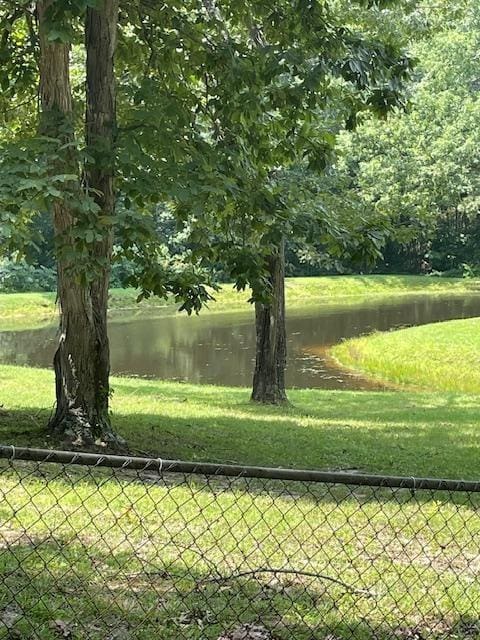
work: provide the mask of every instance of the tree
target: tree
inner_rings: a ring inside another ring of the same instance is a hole
[[[284,242],[289,236],[302,237],[288,201],[292,199],[277,176],[279,169],[303,163],[322,172],[334,145],[336,134],[345,123],[352,127],[359,112],[370,110],[379,114],[400,103],[402,84],[408,75],[410,63],[393,37],[382,38],[377,32],[381,11],[374,3],[358,3],[356,12],[335,3],[280,2],[273,9],[270,3],[256,1],[247,6],[210,2],[163,6],[160,12],[145,2],[141,28],[135,36],[148,46],[148,55],[136,73],[137,115],[128,127],[140,151],[130,176],[145,184],[144,176],[156,171],[165,199],[175,202],[179,222],[192,228],[192,259],[203,265],[220,264],[240,289],[250,285],[256,311],[257,357],[252,398],[262,402],[283,402],[286,398],[284,379],[286,356],[284,305]],[[174,32],[176,44],[175,53],[164,44]],[[164,169],[151,159],[156,154],[164,158]],[[175,167],[175,178],[170,174],[172,163]]]
[[[253,381],[252,400],[264,403],[278,404],[287,400],[285,382],[285,371],[287,360],[287,341],[285,317],[285,241],[282,237],[276,249],[269,257],[266,265],[268,273],[268,283],[270,291],[270,297],[266,303],[256,301],[255,308],[256,346],[256,357]]]
[[[37,213],[50,209],[55,238],[60,316],[60,337],[54,360],[56,383],[56,411],[50,423],[51,429],[78,444],[89,444],[99,439],[115,445],[121,441],[111,430],[108,412],[108,341],[106,331],[106,311],[114,209],[113,176],[114,92],[113,57],[117,24],[118,3],[106,0],[97,7],[94,0],[75,3],[40,0],[34,5],[30,2],[10,3],[2,17],[2,54],[16,43],[21,45],[5,76],[16,102],[23,93],[28,94],[38,79],[41,109],[36,137],[24,131],[10,141],[5,164],[9,166],[2,199],[3,234],[12,237],[7,223],[14,218],[23,225],[25,242],[13,239],[10,247],[25,252],[29,241],[28,232]],[[86,70],[88,114],[86,125],[87,157],[80,153],[77,139],[81,122],[73,100],[71,82],[71,45],[84,30],[86,34],[87,64]],[[22,73],[22,83],[14,81],[28,61],[29,74]],[[36,148],[37,162],[31,160],[27,152]],[[37,63],[36,73],[32,72],[32,60]],[[14,181],[21,176],[20,187]],[[19,159],[12,165],[12,157]]]
[[[23,94],[32,97],[36,81],[40,86],[41,110],[36,137],[24,130],[17,136],[9,136],[1,162],[6,167],[0,185],[2,249],[8,254],[26,253],[37,213],[47,210],[51,211],[55,238],[60,316],[60,338],[54,361],[56,381],[56,409],[49,428],[78,445],[90,444],[96,441],[119,446],[124,443],[111,429],[108,407],[109,397],[109,352],[106,322],[109,278],[111,266],[116,194],[114,185],[116,152],[115,143],[116,125],[114,60],[119,9],[117,0],[46,0],[18,2],[12,1],[0,10],[0,53],[9,64],[1,82],[11,88],[11,98],[21,107]],[[188,311],[210,296],[195,278],[182,279],[177,273],[167,277],[158,263],[158,254],[151,240],[145,256],[151,261],[149,270],[155,292],[167,296],[172,290],[184,299],[184,306]],[[86,102],[86,112],[80,115],[74,101],[71,80],[71,69],[86,83],[86,96],[80,90],[80,98]],[[85,38],[86,63],[79,43],[83,33]],[[127,239],[123,248],[128,253],[132,243]],[[84,134],[86,150],[80,148]],[[139,232],[149,232],[148,224]],[[132,225],[139,236],[135,220]],[[72,49],[76,59],[72,65]]]
[[[32,222],[41,203],[41,193],[55,189],[55,176],[49,176],[42,151],[46,145],[27,132],[35,129],[37,122],[34,116],[32,106],[35,102],[35,88],[37,84],[37,58],[35,54],[36,46],[30,36],[27,24],[19,25],[19,18],[25,14],[15,2],[4,2],[0,8],[0,193],[0,253],[2,257],[14,255],[30,249],[33,241],[37,239],[31,230]]]
[[[40,59],[39,73],[42,114],[40,128],[42,134],[61,143],[58,161],[51,167],[55,171],[60,161],[67,169],[70,194],[64,194],[53,203],[53,222],[58,248],[57,264],[60,317],[60,338],[54,360],[56,383],[56,410],[50,424],[52,430],[70,438],[76,444],[90,444],[98,440],[113,443],[120,442],[111,430],[108,412],[109,380],[109,357],[106,319],[115,196],[113,188],[113,140],[115,121],[115,86],[113,68],[117,23],[118,3],[113,0],[105,0],[99,8],[88,6],[86,12],[86,46],[87,54],[86,75],[87,97],[86,136],[88,159],[85,175],[87,198],[81,196],[79,159],[75,143],[72,97],[70,82],[70,44],[55,36],[52,25],[62,22],[58,7],[50,0],[40,0],[37,4],[39,27]],[[75,191],[80,201],[86,202],[95,226],[86,229],[89,272],[79,272],[74,268],[79,256],[75,246],[78,219],[82,213],[71,201]]]

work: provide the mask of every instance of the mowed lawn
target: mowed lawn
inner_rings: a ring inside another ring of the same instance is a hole
[[[437,323],[389,332],[379,333],[349,340],[333,348],[332,353],[341,364],[377,380],[424,390],[480,394],[480,318]]]
[[[442,638],[472,640],[480,613],[479,536],[478,500],[459,494],[381,490],[353,487],[232,479],[149,473],[145,476],[80,468],[16,463],[12,468],[0,463],[0,619],[14,620],[15,635],[0,635],[9,638],[37,637],[48,640],[64,637],[86,640],[167,638],[171,640],[217,640],[226,638],[292,640],[401,640]],[[239,634],[245,624],[256,625],[257,634]]]
[[[161,479],[92,469],[2,462],[0,466],[0,571],[5,577],[0,588],[0,601],[16,620],[17,637],[28,637],[33,628],[42,640],[55,640],[62,629],[71,630],[72,638],[97,640],[120,637],[144,640],[157,636],[174,640],[215,640],[246,623],[260,623],[276,640],[371,640],[451,638],[470,640],[480,613],[479,498],[459,493],[394,490],[218,478],[167,474]],[[479,478],[480,467],[479,440],[476,436],[480,403],[474,395],[431,393],[294,391],[290,408],[256,407],[249,402],[249,390],[114,378],[113,423],[129,441],[133,453],[148,453],[157,457],[324,469],[347,469],[391,474]],[[49,371],[1,365],[0,385],[4,406],[0,418],[1,442],[51,447],[43,428],[53,401],[53,374]],[[264,573],[235,578],[236,574],[262,568],[306,571],[315,575]]]
[[[114,427],[127,439],[131,451],[165,458],[239,463],[280,467],[326,469],[354,469],[376,473],[475,479],[480,476],[480,440],[477,436],[480,398],[471,394],[300,390],[290,391],[290,407],[263,407],[249,403],[249,389],[220,387],[128,378],[113,378],[112,418]],[[0,439],[6,444],[48,447],[59,444],[51,441],[44,429],[54,402],[53,371],[0,364]]]
[[[55,621],[63,621],[73,638],[98,640],[110,637],[148,639],[156,635],[174,640],[215,640],[247,623],[259,623],[278,640],[375,639],[446,638],[470,640],[480,613],[479,501],[476,495],[380,490],[274,482],[208,480],[199,476],[138,479],[83,469],[0,463],[0,571],[6,577],[0,590],[0,600],[17,619],[14,627],[23,638],[34,628],[41,640],[54,640],[59,634]],[[293,391],[289,408],[256,407],[249,402],[249,390],[119,378],[113,378],[113,424],[129,441],[132,452],[169,458],[339,470],[344,469],[403,475],[478,478],[480,469],[477,430],[480,403],[474,395],[436,393]],[[2,442],[50,447],[57,444],[46,437],[44,426],[53,402],[53,375],[50,371],[1,366],[0,373],[3,407],[0,417]],[[237,578],[236,573],[264,568],[306,571],[319,577],[268,573]]]

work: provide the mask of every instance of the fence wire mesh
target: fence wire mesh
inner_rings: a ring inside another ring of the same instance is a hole
[[[41,452],[0,447],[0,638],[71,639],[288,640],[480,638],[480,484],[464,483],[263,470],[149,460]]]

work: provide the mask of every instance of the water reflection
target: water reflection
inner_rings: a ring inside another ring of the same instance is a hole
[[[218,384],[247,386],[251,383],[255,337],[252,312],[239,315],[224,314],[194,317],[152,317],[141,315],[134,319],[112,321],[109,328],[112,354],[112,369],[114,373]],[[392,300],[372,301],[349,307],[322,306],[291,315],[288,320],[288,336],[289,358],[287,373],[288,387],[308,387],[361,389],[372,388],[367,381],[338,370],[323,352],[327,347],[344,339],[373,331],[423,324],[435,321],[480,316],[480,295],[471,294],[465,297],[441,297],[419,296]],[[0,357],[3,362],[26,365],[50,366],[54,349],[55,327],[0,334]]]

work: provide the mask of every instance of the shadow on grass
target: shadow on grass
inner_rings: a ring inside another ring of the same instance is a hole
[[[326,585],[317,579],[281,578],[271,577],[234,579],[224,582],[212,582],[212,575],[204,568],[186,565],[181,558],[156,558],[154,570],[135,549],[125,552],[107,548],[102,540],[89,540],[83,532],[76,540],[55,538],[52,534],[26,542],[22,537],[15,543],[1,544],[0,577],[0,637],[51,640],[61,637],[77,640],[136,639],[167,638],[171,640],[291,640],[428,640],[453,638],[471,640],[480,634],[480,621],[477,610],[460,615],[452,604],[446,611],[444,604],[427,611],[419,611],[414,602],[406,609],[400,602],[397,609],[385,608],[368,598],[342,593],[337,587]]]
[[[223,566],[229,575],[234,568],[298,568],[308,572],[323,571],[332,578],[344,578],[346,592],[352,587],[385,593],[389,586],[397,593],[394,605],[432,590],[439,602],[453,602],[463,588],[473,603],[480,593],[476,570],[478,565],[479,501],[465,494],[418,492],[382,490],[338,485],[309,484],[164,473],[161,477],[154,473],[142,474],[121,470],[14,461],[0,464],[0,565],[2,561],[2,541],[11,547],[47,534],[46,541],[63,536],[63,541],[57,544],[56,567],[66,551],[73,554],[75,544],[84,544],[76,558],[78,562],[91,559],[90,549],[104,553],[114,564],[128,549],[139,553],[128,562],[129,573],[134,571],[134,561],[141,564],[139,568],[162,573],[167,558],[188,557],[191,569],[199,564],[214,574]],[[333,579],[333,593],[343,598],[346,593],[335,591],[337,583]],[[436,600],[431,599],[427,611],[436,607]]]
[[[480,477],[480,443],[476,437],[479,403],[472,399],[470,406],[456,398],[423,397],[412,402],[411,398],[397,399],[394,407],[382,394],[357,394],[357,398],[346,398],[344,394],[326,394],[325,400],[317,406],[299,406],[285,410],[251,406],[247,403],[217,405],[214,398],[201,400],[211,408],[219,409],[212,416],[203,415],[187,400],[180,404],[176,414],[172,414],[171,407],[162,410],[161,403],[155,413],[116,413],[114,421],[117,429],[126,437],[132,448],[142,450],[157,457],[280,467],[359,471],[397,475],[476,479]]]
[[[132,453],[164,458],[278,467],[338,470],[357,470],[362,472],[421,477],[480,479],[480,442],[476,436],[480,401],[473,396],[424,394],[325,392],[310,393],[298,391],[291,394],[295,406],[284,408],[261,407],[248,403],[248,391],[228,389],[224,398],[218,388],[168,384],[132,386],[117,379],[115,385],[118,396],[113,417],[114,427],[127,439]],[[21,446],[62,447],[62,443],[51,440],[44,428],[51,410],[33,407],[26,410],[0,409],[0,438],[3,443]],[[155,402],[155,412],[141,411],[142,397],[147,402]]]
[[[480,408],[480,399],[473,395],[449,393],[414,393],[379,391],[374,392],[360,391],[294,390],[289,391],[291,406],[282,407],[263,406],[249,402],[250,390],[242,388],[226,388],[223,395],[221,387],[162,382],[151,385],[144,381],[138,386],[130,385],[128,379],[115,378],[114,383],[115,392],[125,397],[138,398],[145,397],[147,402],[153,397],[175,402],[184,403],[188,414],[190,404],[206,405],[220,409],[226,412],[239,410],[254,417],[264,418],[269,417],[274,421],[279,419],[314,418],[321,420],[355,420],[372,421],[380,419],[385,422],[396,421],[411,422],[414,427],[416,422],[436,423],[454,418],[456,422],[475,422]]]

